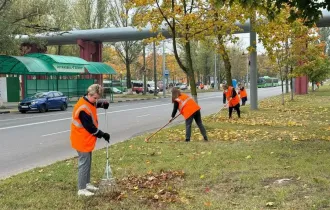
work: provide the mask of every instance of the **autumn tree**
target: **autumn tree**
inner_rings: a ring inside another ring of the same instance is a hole
[[[57,31],[58,29],[50,26],[47,21],[48,17],[47,14],[49,13],[51,6],[51,0],[14,0],[16,1],[8,0],[0,0],[0,19],[1,17],[0,26],[0,53],[5,54],[19,54],[19,41],[15,39],[15,36],[25,34],[31,35],[37,33],[49,31]],[[33,39],[32,41],[36,42],[38,41]],[[35,44],[42,44],[41,42]]]
[[[274,68],[276,69],[279,75],[282,82],[282,103],[284,106],[284,90],[283,81],[286,80],[286,85],[288,88],[288,78],[289,72],[290,62],[292,55],[290,50],[296,30],[295,29],[307,30],[308,28],[304,26],[302,20],[297,20],[293,22],[289,22],[288,19],[290,15],[290,9],[287,5],[285,10],[283,9],[275,18],[271,20],[265,19],[259,19],[257,23],[256,30],[262,43],[266,50],[268,55],[273,63]]]
[[[320,36],[320,40],[324,42],[325,43],[324,52],[326,54],[330,56],[330,27],[324,27],[326,28],[321,28],[319,31]]]
[[[135,25],[134,21],[136,14],[142,13],[145,7],[141,7],[135,10],[132,9],[127,6],[128,0],[114,0],[108,2],[109,10],[109,20],[108,27],[127,27]],[[113,44],[122,62],[125,64],[126,68],[127,88],[131,90],[131,64],[135,62],[140,54],[143,48],[143,43],[140,41],[126,41],[122,42],[117,42]]]
[[[330,66],[329,57],[324,53],[325,43],[326,42],[320,41],[320,35],[318,34],[319,30],[315,28],[308,29],[307,37],[306,35],[306,31],[302,30],[298,30],[296,33],[297,35],[294,40],[291,51],[295,52],[293,55],[292,61],[296,63],[296,65],[293,72],[295,76],[307,75],[309,80],[312,82],[312,89],[314,92],[314,84],[321,81],[325,79],[329,76],[330,70]]]

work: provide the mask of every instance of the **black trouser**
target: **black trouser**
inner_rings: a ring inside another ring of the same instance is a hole
[[[197,111],[185,121],[186,125],[186,141],[190,141],[191,133],[191,126],[194,119],[195,119],[195,121],[200,130],[202,135],[203,135],[204,139],[204,140],[208,140],[206,133],[205,127],[203,126],[201,116],[200,110]]]
[[[233,109],[235,109],[237,112],[239,119],[240,117],[240,108],[239,110],[240,104],[238,103],[237,105],[233,107],[229,107],[229,118],[233,117],[232,116]]]
[[[247,98],[248,97],[243,97],[241,98],[242,102],[242,106],[244,106],[246,104]]]

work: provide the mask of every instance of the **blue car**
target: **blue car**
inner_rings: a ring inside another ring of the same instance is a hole
[[[18,108],[19,112],[24,113],[28,111],[38,111],[42,113],[47,111],[51,109],[59,109],[63,111],[67,110],[68,104],[68,97],[63,95],[61,92],[55,91],[52,91],[48,92],[38,92],[33,95],[28,97],[23,100],[18,104]]]

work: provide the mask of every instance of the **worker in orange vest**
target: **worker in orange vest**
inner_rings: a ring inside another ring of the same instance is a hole
[[[241,83],[239,86],[239,92],[238,90],[239,98],[240,96],[242,102],[242,106],[245,106],[247,99],[247,93],[245,88]]]
[[[239,119],[240,117],[240,100],[235,90],[232,86],[228,86],[227,84],[223,85],[224,90],[223,97],[223,105],[224,103],[226,107],[226,100],[228,101],[229,113],[229,118],[232,118],[232,112],[234,108],[237,111],[238,117]]]
[[[172,102],[174,105],[173,111],[171,117],[173,118],[169,121],[171,122],[175,116],[177,112],[178,109],[182,115],[185,119],[186,129],[186,137],[185,141],[190,143],[191,131],[191,126],[194,119],[196,123],[199,128],[202,135],[204,139],[204,141],[208,141],[208,139],[205,128],[203,125],[201,117],[200,109],[201,109],[197,103],[196,103],[192,97],[180,92],[177,88],[173,88],[172,91]]]
[[[99,189],[90,183],[90,176],[92,155],[92,151],[94,150],[97,138],[104,138],[109,144],[110,135],[98,129],[98,123],[97,108],[101,108],[108,109],[109,103],[105,100],[99,100],[102,92],[101,86],[97,84],[94,84],[89,87],[85,96],[80,98],[74,107],[72,117],[70,138],[71,142],[71,146],[78,152],[78,196],[91,196],[95,194],[92,192]]]

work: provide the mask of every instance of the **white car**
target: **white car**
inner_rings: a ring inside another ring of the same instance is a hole
[[[186,84],[182,84],[180,87],[181,90],[186,90],[188,88]]]
[[[154,93],[155,89],[154,83],[150,83],[148,84],[147,85],[147,91],[150,93]],[[157,92],[159,92],[159,87],[157,87]]]

